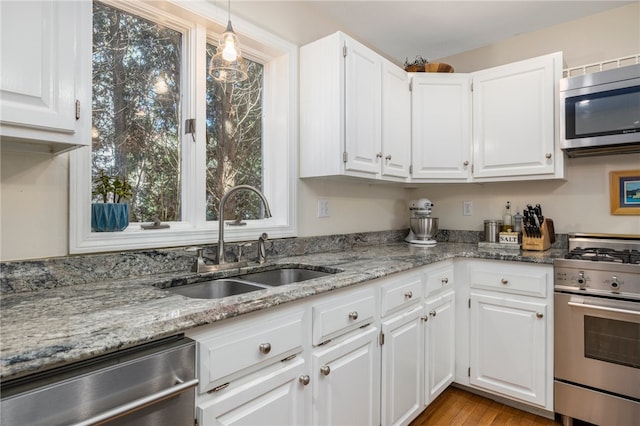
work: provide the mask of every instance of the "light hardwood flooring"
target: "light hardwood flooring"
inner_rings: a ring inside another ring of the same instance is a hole
[[[515,426],[529,426],[538,425],[557,426],[562,423],[516,409],[455,387],[449,387],[417,418],[409,426],[445,425],[494,426],[504,425]]]

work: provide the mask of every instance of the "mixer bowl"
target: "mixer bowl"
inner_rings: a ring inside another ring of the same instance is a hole
[[[410,226],[411,230],[414,234],[417,240],[429,240],[433,238],[438,230],[438,218],[425,217],[421,218],[410,218]]]

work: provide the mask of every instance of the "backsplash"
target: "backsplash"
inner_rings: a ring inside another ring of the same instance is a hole
[[[11,293],[44,289],[108,280],[118,280],[136,277],[165,274],[187,274],[196,258],[195,251],[182,248],[163,249],[71,256],[33,260],[4,262],[0,263],[0,293]],[[291,256],[323,252],[342,251],[358,247],[402,242],[408,230],[400,230],[267,240],[267,258]],[[479,231],[439,230],[435,237],[438,242],[465,243],[474,244],[484,240],[484,233]],[[254,244],[243,249],[248,261],[257,261],[257,248]],[[567,240],[566,236],[558,235],[553,248],[566,248]],[[229,259],[234,257],[237,243],[227,244]],[[216,245],[205,246],[205,254],[214,257]]]

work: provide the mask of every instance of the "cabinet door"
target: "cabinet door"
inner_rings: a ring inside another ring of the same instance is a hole
[[[420,74],[412,77],[411,101],[412,105],[412,180],[447,181],[465,181],[469,179],[471,167],[471,77],[467,74]]]
[[[558,158],[555,141],[555,111],[557,82],[561,76],[561,53],[555,53],[473,73],[473,100],[474,178],[513,176],[553,175],[556,165],[560,166],[562,159]]]
[[[313,387],[313,424],[321,426],[328,425],[340,426],[375,425],[379,424],[380,418],[379,380],[380,368],[379,352],[377,342],[379,330],[375,327],[370,326],[357,332],[344,340],[329,343],[327,348],[315,348],[313,356],[311,380]]]
[[[2,54],[0,78],[0,97],[2,136],[22,139],[43,140],[47,143],[56,142],[76,145],[76,95],[77,57],[90,59],[90,52],[84,57],[83,43],[76,39],[81,20],[91,21],[89,9],[81,3],[45,1],[6,1],[1,3],[1,26]],[[70,148],[69,145],[53,145],[52,152]]]
[[[344,170],[367,173],[374,177],[380,173],[380,166],[377,155],[381,152],[381,123],[382,61],[379,55],[352,39],[345,37],[346,60],[345,101],[346,108],[345,119],[345,151],[347,156]]]
[[[440,296],[429,298],[426,303],[427,311],[424,342],[425,366],[425,385],[424,402],[427,406],[454,381],[455,375],[455,291],[449,291]]]
[[[547,305],[542,303],[471,293],[470,334],[470,381],[471,385],[499,393],[541,406],[545,406],[546,390],[545,376],[546,366],[546,329]]]
[[[283,368],[279,366],[265,370],[253,375],[251,380],[232,384],[229,388],[221,390],[219,395],[214,393],[198,401],[196,409],[196,417],[200,426],[236,425],[272,425],[276,426],[305,424],[304,409],[304,395],[312,390],[307,385],[304,360],[300,358]]]
[[[410,97],[408,75],[404,70],[383,59],[382,92],[382,142],[381,159],[382,167],[381,172],[383,178],[388,177],[405,179],[409,177],[411,138],[410,130],[411,122]]]
[[[381,425],[393,425],[406,424],[418,414],[423,409],[421,394],[423,372],[422,341],[422,321],[421,316],[424,310],[423,306],[416,306],[408,311],[390,318],[382,323],[383,342],[381,356],[381,367],[382,371],[381,392],[382,409],[381,420]]]

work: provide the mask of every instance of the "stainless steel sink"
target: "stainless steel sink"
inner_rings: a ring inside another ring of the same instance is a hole
[[[321,271],[298,268],[285,268],[260,272],[244,275],[237,277],[245,281],[249,281],[268,286],[279,286],[303,281],[326,276],[332,274],[332,272]]]
[[[210,281],[168,288],[171,292],[192,298],[205,299],[216,299],[250,292],[259,290],[263,290],[267,287],[237,280],[227,279],[220,279],[216,280]]]
[[[278,269],[253,273],[227,278],[212,280],[186,285],[167,288],[168,291],[188,297],[202,299],[215,299],[242,294],[254,291],[263,290],[267,288],[300,282],[333,274],[340,271],[323,271],[301,268],[282,268]]]

